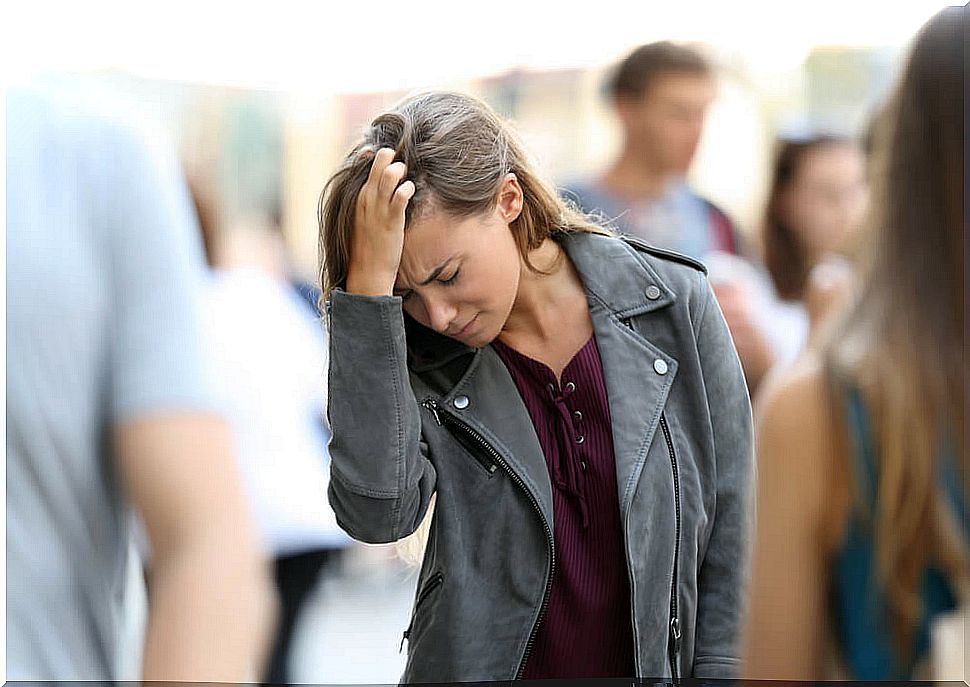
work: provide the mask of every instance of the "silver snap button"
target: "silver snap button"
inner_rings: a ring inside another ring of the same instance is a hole
[[[468,397],[464,395],[459,395],[453,400],[453,404],[457,409],[461,410],[466,409],[470,405],[470,401]]]
[[[655,285],[650,285],[646,290],[646,295],[648,299],[652,300],[656,300],[660,297],[661,293],[660,289]]]
[[[567,393],[571,393],[575,391],[576,389],[576,385],[572,382],[567,382],[567,383],[564,388]]]
[[[576,442],[577,444],[581,444],[584,443],[585,439],[585,437],[581,435],[576,437]]]
[[[662,375],[666,374],[668,371],[668,365],[664,360],[660,359],[655,359],[653,366],[657,374]]]
[[[574,410],[574,415],[576,422],[578,422],[582,421],[583,417],[583,415],[581,411],[577,410],[575,412]]]
[[[581,462],[581,467],[583,471],[586,471],[587,467],[586,462],[582,461],[584,462]]]

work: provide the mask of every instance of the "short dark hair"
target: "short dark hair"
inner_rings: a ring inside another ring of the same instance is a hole
[[[693,48],[668,41],[660,41],[639,46],[634,50],[615,68],[606,85],[607,94],[612,97],[640,98],[647,91],[657,77],[664,74],[679,73],[703,76],[711,76],[714,70],[710,62],[700,51]]]

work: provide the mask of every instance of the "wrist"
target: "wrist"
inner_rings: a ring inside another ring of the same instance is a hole
[[[374,296],[389,296],[393,295],[393,288],[396,275],[392,275],[389,277],[385,275],[368,275],[357,270],[351,269],[346,280],[346,292],[359,295]]]

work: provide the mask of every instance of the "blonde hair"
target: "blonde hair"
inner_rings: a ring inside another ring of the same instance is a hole
[[[970,496],[964,426],[964,252],[963,195],[964,191],[963,44],[968,14],[966,8],[953,7],[942,10],[920,31],[899,84],[877,131],[873,165],[874,193],[870,213],[872,247],[863,292],[826,348],[826,365],[833,408],[843,406],[839,386],[846,381],[861,390],[871,421],[878,463],[877,504],[872,516],[879,585],[886,592],[897,648],[904,657],[921,614],[920,575],[932,559],[939,562],[959,589],[965,586],[970,568],[966,543],[936,484],[942,443],[951,436],[963,491]],[[849,465],[846,421],[835,414],[842,427],[839,453],[845,466]]]

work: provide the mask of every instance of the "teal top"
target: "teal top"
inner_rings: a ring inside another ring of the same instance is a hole
[[[835,625],[837,643],[844,663],[854,680],[912,680],[914,668],[930,651],[930,624],[938,614],[954,609],[957,602],[952,585],[939,567],[931,565],[924,570],[920,583],[922,611],[912,642],[909,661],[897,655],[893,643],[887,600],[877,583],[874,537],[867,517],[856,507],[851,510],[844,540],[832,562],[830,597]],[[878,467],[868,415],[861,395],[856,388],[846,389],[846,410],[852,450],[852,469],[865,508],[875,512]],[[960,486],[952,443],[944,445],[938,473],[940,487],[961,522],[966,526],[967,520],[966,500]]]

